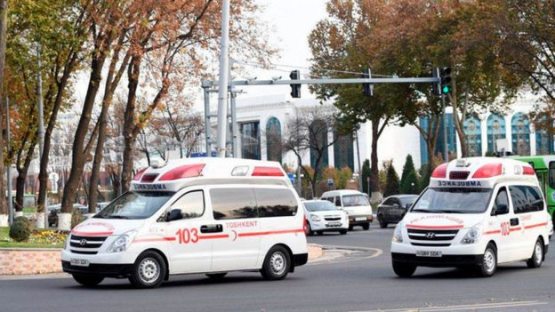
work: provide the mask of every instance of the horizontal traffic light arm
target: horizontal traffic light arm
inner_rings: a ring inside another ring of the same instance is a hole
[[[365,83],[374,84],[395,84],[418,83],[439,83],[440,79],[436,77],[413,77],[411,78],[356,78],[334,79],[315,79],[293,80],[241,80],[231,81],[229,85],[236,86],[249,86],[272,85],[289,85],[318,84],[322,85],[329,84],[361,84]],[[202,88],[210,88],[218,85],[218,81],[211,81],[206,80],[202,81]]]

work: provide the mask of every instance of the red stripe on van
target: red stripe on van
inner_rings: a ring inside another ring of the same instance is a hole
[[[510,232],[519,231],[523,228],[520,227],[514,227],[509,229]]]
[[[75,230],[70,233],[72,234],[82,236],[109,236],[114,233],[112,232],[114,231],[104,232],[85,232],[75,231]]]
[[[261,236],[279,234],[298,233],[302,232],[303,233],[304,233],[304,229],[295,229],[293,230],[281,230],[273,231],[257,232],[239,233],[238,236],[240,237],[257,236]]]
[[[174,237],[162,237],[160,238],[144,238],[136,239],[132,242],[150,242],[167,241],[174,241],[177,239]]]
[[[537,227],[545,226],[549,223],[545,222],[543,223],[536,224],[532,225],[529,225],[524,227],[525,229],[529,229]]]
[[[200,239],[198,240],[205,239],[213,239],[228,238],[229,236],[229,234],[219,234],[215,235],[204,235],[197,237]]]
[[[490,230],[492,231],[488,231],[484,232],[484,236],[485,235],[500,234],[501,232],[501,230]]]
[[[463,225],[442,226],[424,225],[415,225],[409,224],[405,227],[408,229],[424,229],[424,230],[428,229],[432,230],[434,229],[443,230],[447,230],[462,229]]]

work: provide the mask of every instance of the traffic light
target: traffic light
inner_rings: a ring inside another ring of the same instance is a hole
[[[292,92],[290,93],[293,98],[300,98],[301,96],[301,84],[290,84]],[[300,71],[298,70],[293,70],[292,72],[291,70],[290,76],[291,80],[300,80]]]
[[[436,96],[440,96],[441,94],[441,83],[439,75],[440,75],[440,69],[438,68],[433,68],[433,70],[432,74],[433,78],[437,78],[439,81],[436,83],[432,83],[432,94]]]
[[[451,84],[451,68],[449,67],[445,67],[443,68],[442,68],[440,73],[441,87],[441,93],[445,95],[450,93],[452,89]]]
[[[373,85],[369,83],[363,83],[363,94],[367,96],[372,96],[373,94]],[[371,78],[371,70],[369,69],[368,68],[367,72],[363,72],[361,76],[361,78]]]

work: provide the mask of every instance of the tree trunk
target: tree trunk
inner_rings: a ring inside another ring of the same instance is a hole
[[[378,160],[378,156],[377,151],[378,153],[377,145],[379,137],[379,119],[377,120],[372,120],[371,123],[372,132],[371,153],[371,167],[370,184],[371,192],[375,192],[379,191],[379,173]]]
[[[102,77],[101,73],[105,58],[105,54],[101,53],[98,58],[94,58],[92,62],[90,80],[81,115],[74,139],[72,151],[72,164],[69,177],[64,188],[64,192],[62,202],[62,213],[71,213],[73,204],[75,201],[77,192],[81,181],[81,177],[83,173],[87,155],[87,151],[85,147],[85,141],[89,130],[89,126],[91,118],[91,114]],[[90,140],[95,140],[91,136]]]
[[[125,112],[123,132],[124,142],[122,173],[122,191],[126,193],[129,189],[132,177],[133,163],[133,150],[134,141],[133,134],[135,126],[135,122],[134,118],[136,111],[136,94],[139,82],[141,57],[133,57],[133,58],[129,65],[128,72],[128,98]]]
[[[4,86],[5,53],[6,47],[7,14],[8,6],[7,0],[0,0],[0,86]],[[0,206],[0,226],[6,226],[7,224],[8,207],[5,196],[6,192],[4,177],[5,172],[4,165],[4,139],[3,135],[0,135]],[[0,125],[4,125],[5,114],[4,109],[4,88],[0,88],[0,104],[2,107],[0,110]],[[4,128],[0,126],[0,134]]]
[[[105,138],[106,117],[104,113],[104,107],[100,115],[100,125],[96,148],[93,163],[90,179],[88,198],[89,207],[89,213],[95,213],[97,204],[98,192],[97,192],[99,177],[100,169],[102,161],[103,155],[103,150]]]
[[[25,185],[27,172],[19,171],[18,169],[18,176],[16,179],[16,191],[15,206],[15,210],[19,212],[23,210],[24,203]]]

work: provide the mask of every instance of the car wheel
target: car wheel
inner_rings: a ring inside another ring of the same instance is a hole
[[[210,279],[215,280],[223,279],[227,274],[227,272],[223,272],[225,273],[209,273],[205,275]]]
[[[534,251],[532,256],[527,262],[527,266],[530,268],[539,268],[542,264],[544,256],[544,246],[542,241],[539,237],[534,246]]]
[[[489,277],[493,276],[496,271],[497,267],[497,257],[496,250],[493,244],[489,243],[487,246],[482,257],[481,263],[478,267],[478,273],[483,277]]]
[[[340,233],[342,235],[346,235],[347,234],[347,230],[341,230]]]
[[[412,264],[404,263],[393,261],[392,264],[393,270],[397,276],[401,277],[402,278],[406,278],[411,277],[414,273],[417,267],[417,266]]]
[[[348,229],[349,231],[353,231],[354,226],[353,225],[349,225]]]
[[[369,230],[370,226],[370,223],[366,223],[362,225],[363,229],[365,230]]]
[[[129,279],[132,285],[137,288],[154,288],[161,285],[167,273],[167,268],[165,262],[159,253],[152,251],[147,251],[140,255],[135,262],[131,275]]]
[[[280,246],[276,246],[271,248],[265,258],[263,266],[260,272],[265,279],[270,280],[277,280],[284,279],[287,275],[289,273],[291,264],[290,259],[289,253],[284,247]]]
[[[104,280],[104,277],[100,276],[90,275],[76,274],[72,274],[74,280],[78,283],[86,287],[92,287],[96,286]]]
[[[378,218],[378,223],[379,221],[380,228],[387,228],[387,226],[388,224],[384,221],[382,216],[380,215],[376,218]]]
[[[314,235],[314,233],[311,228],[310,223],[307,222],[306,226],[305,224],[305,235],[310,236]]]

